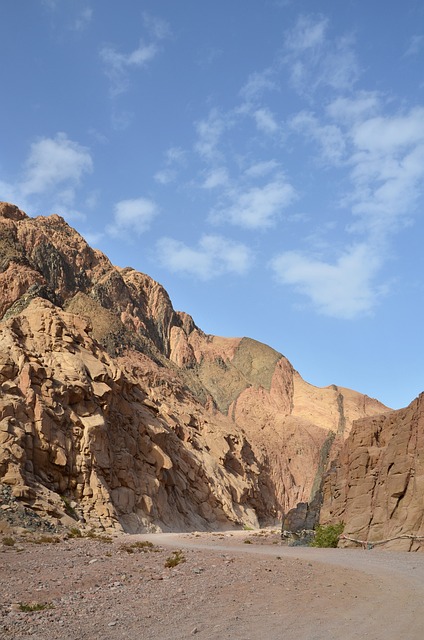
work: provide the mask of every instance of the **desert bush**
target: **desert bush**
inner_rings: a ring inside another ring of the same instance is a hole
[[[323,525],[318,525],[316,529],[315,536],[314,540],[309,545],[315,547],[328,548],[336,548],[338,544],[339,538],[343,531],[344,527],[344,523],[341,522],[337,524]]]
[[[48,603],[19,603],[19,610],[23,612],[35,612],[53,608],[53,605],[52,605]]]
[[[72,507],[70,502],[68,498],[67,497],[62,495],[63,496],[60,496],[63,503],[65,513],[70,517],[75,520],[79,520],[78,515],[74,508]]]
[[[41,544],[56,543],[60,543],[60,538],[56,536],[46,535],[42,535],[36,538],[30,539],[27,541],[30,542],[34,544]]]
[[[184,556],[181,550],[176,550],[178,551],[173,551],[171,556],[168,557],[165,562],[165,567],[168,568],[172,568],[186,561]]]
[[[136,551],[145,553],[152,551],[157,551],[161,550],[149,541],[138,541],[130,544],[129,543],[125,543],[120,546],[120,549],[129,553],[133,553]]]
[[[15,545],[15,541],[14,538],[7,536],[5,537],[4,537],[2,541],[4,546],[13,546]]]

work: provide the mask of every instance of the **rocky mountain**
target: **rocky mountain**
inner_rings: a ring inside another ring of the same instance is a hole
[[[156,527],[166,530],[220,528],[232,524],[253,526],[273,522],[300,502],[312,500],[330,463],[341,450],[355,420],[371,417],[378,421],[387,408],[376,400],[339,386],[317,388],[305,382],[282,354],[249,338],[223,338],[204,334],[187,314],[175,311],[165,290],[148,276],[129,268],[117,268],[99,251],[93,249],[59,215],[31,218],[12,204],[0,202],[0,482],[12,488],[12,496],[38,513],[71,525],[76,519],[91,526],[138,531]]]

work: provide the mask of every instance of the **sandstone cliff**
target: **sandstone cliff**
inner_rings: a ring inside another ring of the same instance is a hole
[[[326,476],[324,484],[324,498],[321,514],[321,522],[345,522],[344,534],[357,539],[374,542],[407,534],[424,537],[424,393],[406,408],[370,418],[357,421],[339,456]],[[386,544],[386,548],[409,549],[415,550],[424,547],[424,542],[398,539]]]
[[[30,218],[12,204],[0,203],[0,387],[0,480],[12,486],[15,495],[35,508],[66,520],[63,512],[93,524],[135,531],[155,526],[165,529],[203,528],[271,521],[301,501],[309,500],[316,492],[329,461],[336,456],[356,419],[380,414],[386,408],[377,401],[350,390],[335,386],[319,389],[305,382],[282,354],[249,338],[221,338],[204,334],[187,314],[175,311],[165,290],[148,276],[129,268],[115,268],[101,252],[94,250],[59,216]]]

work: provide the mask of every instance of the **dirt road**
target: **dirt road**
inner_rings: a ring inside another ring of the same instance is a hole
[[[230,532],[226,533],[161,534],[118,537],[111,542],[104,539],[75,539],[53,543],[35,544],[26,540],[9,547],[4,545],[0,557],[0,639],[17,640],[184,640],[194,637],[207,640],[363,640],[423,640],[424,630],[424,554],[353,550],[330,550],[281,546],[277,532]],[[47,605],[38,611],[21,611],[24,604],[31,607]],[[176,558],[181,558],[173,567],[164,566]],[[147,541],[155,547],[141,546]]]

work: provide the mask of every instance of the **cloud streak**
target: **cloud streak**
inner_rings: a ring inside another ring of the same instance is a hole
[[[373,283],[373,279],[381,266],[381,257],[375,253],[374,248],[364,243],[355,245],[348,249],[333,263],[311,257],[300,252],[292,251],[284,252],[272,260],[271,267],[278,281],[283,284],[293,286],[297,292],[307,297],[317,311],[321,314],[341,319],[350,320],[370,313],[376,302],[376,297],[381,297],[382,291],[377,291]]]
[[[140,198],[123,200],[116,203],[114,212],[113,223],[106,227],[106,233],[112,237],[129,239],[134,236],[139,236],[147,231],[158,214],[158,208],[155,202],[149,199],[142,197],[138,197]]]
[[[224,197],[224,201],[221,206],[212,211],[210,218],[214,223],[226,223],[252,230],[259,229],[264,229],[274,226],[284,209],[288,207],[294,200],[296,196],[295,190],[283,175],[278,175],[262,186],[253,186],[245,188],[240,187],[228,190]]]
[[[247,273],[251,265],[253,258],[251,250],[245,245],[218,235],[205,234],[200,239],[197,248],[191,248],[184,243],[174,239],[165,237],[160,239],[157,244],[157,250],[161,264],[173,272],[191,276],[201,280],[205,281],[228,274],[237,275],[243,275]]]
[[[58,132],[54,138],[45,137],[40,138],[32,144],[21,175],[14,183],[6,182],[0,182],[0,190],[3,198],[19,203],[22,208],[32,209],[38,203],[48,203],[48,207],[61,212],[71,218],[81,217],[81,213],[75,210],[75,201],[77,189],[85,175],[91,173],[93,169],[93,160],[89,149],[72,140],[63,132]]]

